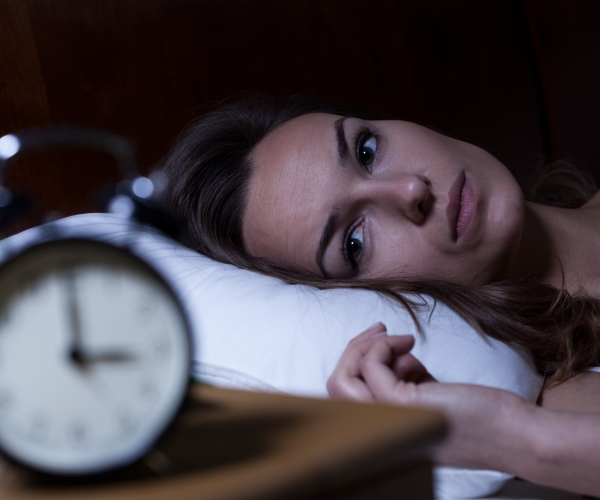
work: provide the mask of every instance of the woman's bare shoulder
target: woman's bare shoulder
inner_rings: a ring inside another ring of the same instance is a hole
[[[544,390],[541,395],[538,404],[543,407],[551,410],[590,413],[600,413],[600,373],[596,372],[581,372],[570,379],[556,386]]]
[[[600,208],[600,190],[593,195],[581,208]]]

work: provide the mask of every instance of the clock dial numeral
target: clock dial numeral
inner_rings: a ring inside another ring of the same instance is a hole
[[[153,320],[156,310],[156,297],[149,293],[144,293],[140,298],[136,310],[139,320],[144,324],[150,324]]]
[[[154,354],[157,359],[161,360],[165,360],[170,356],[171,352],[171,347],[170,343],[167,338],[161,337],[154,342]]]
[[[88,431],[85,425],[81,422],[74,422],[68,427],[67,432],[68,437],[74,442],[80,444],[85,442],[88,436]]]
[[[111,272],[102,275],[102,281],[104,288],[108,293],[112,294],[116,294],[120,293],[121,289],[122,281],[122,276],[120,272],[114,270]]]
[[[144,399],[153,399],[157,396],[158,392],[157,384],[153,381],[149,380],[145,380],[140,385],[140,393]]]
[[[137,420],[133,416],[128,413],[122,413],[118,418],[118,423],[119,431],[121,435],[126,435],[130,434],[136,430],[137,426]]]
[[[23,273],[21,277],[21,293],[24,295],[31,295],[36,293],[40,288],[41,282],[38,276],[34,274],[30,273]]]
[[[39,440],[44,438],[48,432],[49,424],[47,417],[43,413],[39,412],[34,414],[31,421],[30,431],[30,435],[35,439]]]
[[[9,390],[5,389],[0,389],[0,414],[5,413],[10,410],[14,402],[14,398],[12,394]]]

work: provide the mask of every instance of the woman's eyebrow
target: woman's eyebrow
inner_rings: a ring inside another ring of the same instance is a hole
[[[339,160],[342,165],[345,165],[348,157],[348,152],[349,150],[345,135],[344,124],[345,120],[349,117],[345,116],[336,120],[333,125],[335,130],[337,143],[337,148],[338,152]]]
[[[329,275],[325,268],[323,261],[326,250],[335,232],[335,229],[339,220],[340,214],[338,209],[334,208],[329,214],[328,218],[323,230],[316,253],[316,262],[324,277],[328,277]]]

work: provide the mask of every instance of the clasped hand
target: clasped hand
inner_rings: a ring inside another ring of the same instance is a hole
[[[439,410],[444,413],[449,424],[449,435],[443,445],[436,450],[434,459],[439,462],[456,465],[502,469],[502,464],[497,457],[490,457],[489,448],[491,437],[499,431],[504,433],[516,414],[527,410],[529,404],[519,397],[506,391],[468,384],[440,384],[410,352],[414,344],[414,337],[409,335],[388,336],[384,324],[378,323],[353,339],[345,350],[327,384],[328,393],[334,398],[345,398],[368,402],[427,407]]]

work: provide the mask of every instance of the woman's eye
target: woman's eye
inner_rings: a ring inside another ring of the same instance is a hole
[[[362,254],[364,246],[363,239],[363,225],[361,224],[348,232],[345,238],[344,247],[344,255],[347,262],[354,268],[357,266]]]
[[[375,137],[368,131],[368,135],[364,135],[362,139],[358,142],[357,153],[359,163],[368,170],[372,165],[376,155],[377,147],[377,141]]]

